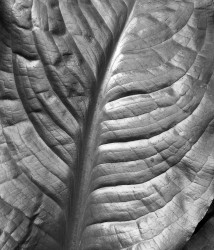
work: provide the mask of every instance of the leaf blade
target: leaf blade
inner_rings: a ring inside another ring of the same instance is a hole
[[[86,173],[86,179],[91,177],[91,182],[84,180],[88,189],[82,197],[88,197],[86,201],[82,203],[84,218],[80,228],[81,249],[176,249],[183,246],[206,211],[213,198],[212,189],[212,172],[209,165],[213,162],[212,154],[213,136],[212,138],[213,103],[210,99],[213,83],[213,55],[207,53],[212,50],[209,41],[213,40],[212,31],[213,23],[210,14],[213,7],[205,2],[201,12],[194,2],[173,2],[143,3],[137,2],[130,19],[118,43],[118,51],[116,50],[104,79],[95,116],[95,121],[92,126],[91,139],[95,144],[94,148],[90,145],[85,165]],[[144,111],[144,103],[148,106]],[[211,9],[205,11],[205,6]],[[198,189],[194,193],[195,185]],[[136,39],[137,33],[140,38]]]

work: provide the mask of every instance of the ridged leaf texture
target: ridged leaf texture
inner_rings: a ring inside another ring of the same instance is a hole
[[[214,184],[214,6],[213,0],[0,0],[0,185],[0,250],[183,250],[214,249],[213,235],[214,231],[213,212]]]

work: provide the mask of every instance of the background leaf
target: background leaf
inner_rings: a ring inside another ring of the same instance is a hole
[[[214,246],[213,238],[214,228],[213,214],[214,210],[214,204],[213,202],[209,209],[202,221],[199,223],[194,233],[190,240],[183,249],[184,250],[207,250],[212,249]]]

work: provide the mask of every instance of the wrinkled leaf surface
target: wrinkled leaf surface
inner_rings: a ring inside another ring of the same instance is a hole
[[[0,0],[0,160],[0,249],[5,250],[19,249],[40,250],[120,250],[174,250],[183,248],[206,213],[214,197],[214,14],[214,5],[212,0],[25,0]],[[207,223],[195,234],[186,247],[189,250],[198,234],[207,227]]]

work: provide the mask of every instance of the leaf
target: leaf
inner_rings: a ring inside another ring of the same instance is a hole
[[[17,249],[44,250],[53,249],[91,250],[182,249],[207,211],[214,197],[213,171],[214,155],[214,116],[214,86],[213,67],[214,63],[213,2],[208,0],[199,1],[173,0],[78,0],[27,0],[5,1],[0,1],[1,26],[0,43],[0,112],[1,128],[0,139],[1,143],[0,208],[0,228],[1,232],[0,245],[2,250]]]

